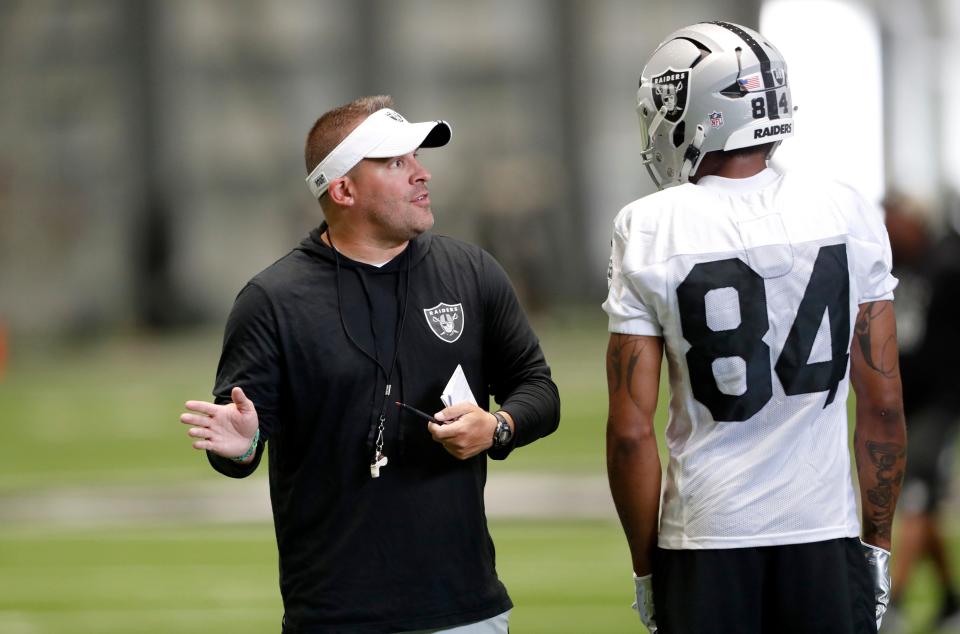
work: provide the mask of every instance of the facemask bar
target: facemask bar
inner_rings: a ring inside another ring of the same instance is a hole
[[[641,156],[644,166],[653,160],[653,138],[651,132],[647,124],[647,119],[644,113],[645,109],[648,112],[652,111],[652,104],[647,100],[641,100],[638,93],[638,102],[636,107],[636,111],[638,118],[641,140]]]
[[[653,118],[652,125],[648,127],[647,118],[644,114],[645,109],[648,113],[653,111],[652,104],[647,100],[640,97],[642,89],[638,91],[638,103],[636,108],[641,136],[641,160],[651,178],[659,190],[663,185],[652,166],[654,158],[654,139],[657,130],[665,119],[666,111],[666,106],[662,107]]]

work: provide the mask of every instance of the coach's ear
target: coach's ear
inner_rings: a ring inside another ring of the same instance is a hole
[[[348,176],[344,176],[331,181],[328,187],[327,194],[332,202],[339,206],[348,207],[352,206],[355,202],[355,184]]]

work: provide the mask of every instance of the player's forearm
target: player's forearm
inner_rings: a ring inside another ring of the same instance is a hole
[[[891,300],[861,304],[857,317],[850,358],[850,379],[857,396],[856,430],[854,437],[854,449],[861,495],[863,534],[864,541],[889,550],[894,512],[899,495],[905,466],[906,434],[896,336],[895,311]]]
[[[651,559],[657,540],[661,474],[661,468],[653,421],[658,398],[660,369],[662,354],[662,338],[612,333],[607,350],[607,375],[609,395],[609,410],[606,435],[608,475],[612,494],[630,548],[635,574],[643,576],[651,572]]]
[[[892,398],[885,402],[874,402],[866,399],[858,401],[856,430],[854,438],[854,449],[861,495],[863,540],[890,551],[893,518],[901,487],[906,461],[906,432],[902,403],[899,398]]]
[[[651,572],[651,560],[657,541],[661,478],[661,465],[651,423],[645,427],[647,433],[624,435],[616,433],[616,425],[609,425],[607,435],[607,461],[608,475],[612,496],[628,542],[635,574],[642,576]]]

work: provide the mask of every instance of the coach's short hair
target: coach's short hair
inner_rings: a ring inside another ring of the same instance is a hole
[[[387,94],[359,98],[349,103],[330,110],[318,118],[307,135],[304,153],[306,170],[308,174],[355,128],[367,117],[375,112],[384,108],[393,108],[393,98]]]

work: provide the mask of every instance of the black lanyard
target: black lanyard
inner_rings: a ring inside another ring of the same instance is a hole
[[[372,454],[370,469],[372,478],[379,477],[379,468],[387,465],[387,459],[383,451],[386,410],[392,389],[391,379],[396,368],[400,349],[400,344],[406,316],[409,293],[411,262],[411,247],[410,243],[404,253],[406,260],[406,274],[405,287],[395,339],[393,358],[389,366],[385,368],[380,362],[375,353],[368,351],[355,340],[348,329],[342,313],[341,268],[339,253],[335,246],[328,226],[325,232],[335,255],[338,313],[342,328],[349,341],[366,356],[372,360],[385,377],[385,388],[378,416],[372,423],[368,434],[367,445]]]

